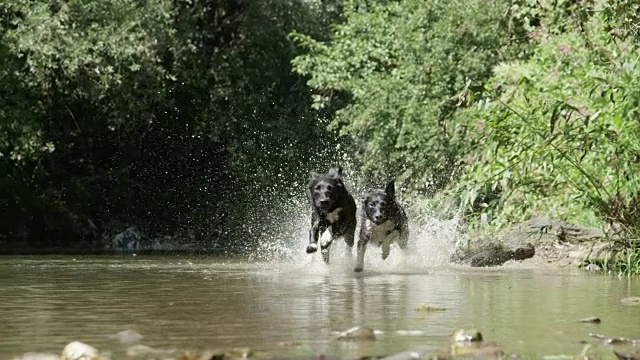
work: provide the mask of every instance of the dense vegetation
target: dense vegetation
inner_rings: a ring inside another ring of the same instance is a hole
[[[494,230],[542,214],[597,226],[620,238],[630,251],[628,264],[638,264],[639,208],[640,129],[639,114],[640,5],[632,1],[560,0],[496,0],[489,7],[485,1],[338,0],[192,1],[163,0],[102,2],[86,0],[46,1],[10,0],[0,4],[0,185],[0,232],[8,242],[26,241],[34,245],[91,246],[123,226],[135,224],[153,236],[172,235],[200,239],[199,247],[246,245],[259,233],[261,213],[301,193],[309,171],[353,158],[350,175],[360,184],[377,184],[395,176],[404,190],[437,205],[429,210],[463,209],[471,227],[487,226]]]
[[[298,30],[322,38],[328,36],[329,22],[339,21],[339,7],[298,1],[215,1],[131,0],[97,1],[77,0],[47,1],[13,0],[0,3],[0,232],[8,246],[98,246],[103,234],[110,236],[133,224],[152,237],[167,235],[196,239],[201,247],[229,246],[229,238],[244,239],[257,230],[243,225],[250,222],[251,211],[279,203],[285,191],[302,192],[297,180],[306,179],[309,170],[319,165],[313,154],[333,145],[334,138],[324,124],[330,111],[317,112],[311,108],[310,91],[301,76],[292,73],[290,61],[298,52],[289,39],[289,31]]]

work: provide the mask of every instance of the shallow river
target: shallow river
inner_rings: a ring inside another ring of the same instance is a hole
[[[294,358],[310,358],[319,354],[330,354],[340,358],[381,355],[413,349],[428,354],[446,351],[451,331],[463,327],[477,327],[487,341],[497,341],[508,352],[516,352],[524,358],[541,358],[545,355],[577,355],[584,347],[578,341],[599,342],[588,337],[589,332],[640,339],[640,306],[622,305],[620,299],[630,296],[640,296],[640,281],[621,278],[536,268],[510,267],[486,270],[450,267],[403,266],[370,267],[355,275],[344,262],[327,267],[317,257],[310,261],[303,253],[300,261],[287,264],[177,256],[167,257],[122,256],[98,257],[0,257],[0,359],[8,359],[29,351],[58,353],[67,342],[79,340],[112,353],[115,359],[127,358],[126,349],[132,346],[109,338],[110,334],[129,329],[144,335],[138,343],[158,349],[172,350],[236,347],[248,347]],[[369,342],[342,342],[333,340],[337,333],[357,325],[369,326],[379,331],[377,340]],[[446,311],[428,313],[415,311],[420,304],[446,308]],[[583,324],[576,321],[587,316],[600,316],[602,324]],[[609,347],[599,346],[597,351],[610,355]]]

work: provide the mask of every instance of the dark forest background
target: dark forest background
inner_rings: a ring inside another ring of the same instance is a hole
[[[6,250],[49,248],[101,248],[117,233],[133,225],[150,238],[170,237],[175,241],[196,242],[200,248],[241,249],[257,240],[265,216],[293,198],[302,198],[309,171],[324,171],[331,165],[348,163],[351,178],[363,184],[377,184],[393,177],[418,208],[442,216],[459,209],[472,226],[484,213],[494,230],[542,213],[627,233],[633,240],[640,222],[638,169],[640,156],[638,5],[633,1],[497,0],[490,7],[482,0],[425,2],[408,0],[112,0],[8,0],[0,3],[0,247]]]

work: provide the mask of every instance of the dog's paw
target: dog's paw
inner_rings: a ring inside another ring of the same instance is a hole
[[[316,252],[318,249],[317,244],[311,244],[307,246],[306,252],[309,254]]]
[[[321,242],[320,246],[322,250],[327,250],[325,249],[329,248],[332,243],[332,241],[324,241],[322,242]]]
[[[360,266],[354,268],[354,272],[361,272],[363,271],[363,267],[358,267]]]

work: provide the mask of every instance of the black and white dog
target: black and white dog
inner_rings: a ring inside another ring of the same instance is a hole
[[[323,241],[320,245],[324,262],[328,264],[330,247],[334,239],[343,237],[348,247],[350,254],[353,247],[356,228],[356,202],[345,186],[343,179],[342,167],[330,169],[328,173],[323,174],[311,173],[306,193],[311,206],[311,224],[309,244],[305,252],[314,254],[318,249],[318,239],[326,230],[330,232],[328,240]]]
[[[355,272],[362,272],[364,265],[364,257],[367,244],[370,243],[382,248],[382,259],[386,260],[390,252],[390,247],[392,242],[396,242],[401,249],[406,249],[408,242],[409,232],[407,216],[401,205],[396,201],[394,180],[387,184],[385,191],[377,190],[372,191],[365,195],[364,206],[362,212],[359,239],[357,245],[357,256],[355,268]]]

